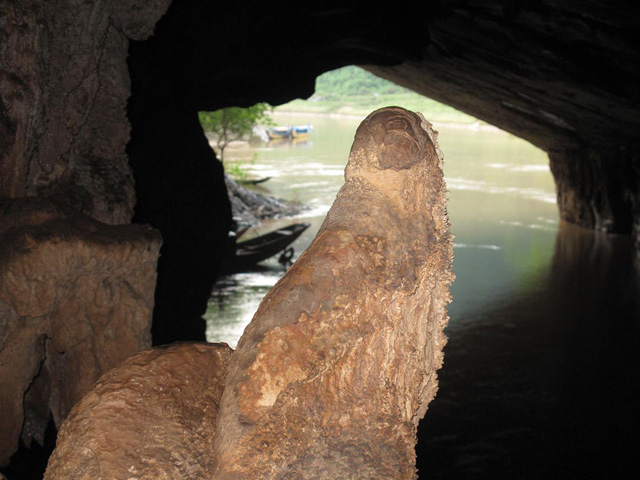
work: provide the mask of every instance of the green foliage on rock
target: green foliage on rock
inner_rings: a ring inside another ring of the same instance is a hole
[[[241,140],[246,140],[251,134],[255,126],[262,125],[271,125],[273,122],[270,116],[273,107],[266,103],[259,103],[248,108],[230,107],[211,112],[199,112],[199,119],[204,131],[213,135],[221,163],[224,159],[224,150],[231,142]]]

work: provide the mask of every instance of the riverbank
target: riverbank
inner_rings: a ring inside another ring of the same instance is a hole
[[[361,120],[373,111],[388,106],[399,106],[412,111],[421,112],[435,126],[449,126],[461,128],[484,129],[486,125],[491,129],[495,128],[476,118],[403,87],[376,76],[356,66],[348,66],[321,74],[316,80],[315,92],[308,100],[297,99],[275,108],[274,112],[278,114],[299,115],[329,115],[335,117],[349,117]]]
[[[440,116],[432,116],[428,110],[413,110],[422,113],[428,121],[432,123],[436,129],[440,128],[455,129],[461,129],[475,131],[487,131],[508,133],[495,126],[482,121],[473,117],[469,117],[475,121],[471,123],[456,121],[448,121]],[[274,114],[281,117],[303,117],[307,118],[311,117],[326,118],[340,118],[353,119],[361,121],[372,112],[377,109],[375,108],[362,113],[322,112],[308,112],[276,108]],[[234,143],[239,144],[247,141],[240,141]],[[411,110],[412,109],[402,105],[398,105]]]
[[[298,108],[298,102],[305,102],[301,100],[296,100],[287,104],[275,108],[273,113],[276,117],[274,120],[278,121],[278,117],[295,117],[344,118],[355,119],[361,121],[372,112],[378,108],[383,108],[384,106],[397,105],[410,110],[422,113],[428,121],[432,123],[437,130],[440,128],[480,131],[505,132],[497,127],[475,118],[456,111],[456,115],[442,115],[425,108],[422,109],[409,107],[403,104],[394,104],[390,103],[366,110],[364,108],[360,109],[341,108],[336,111],[307,111]]]
[[[273,113],[284,114],[345,116],[357,118],[363,118],[373,111],[386,106],[394,105],[401,106],[410,110],[422,112],[431,122],[444,124],[459,125],[465,125],[484,124],[481,120],[413,92],[382,95],[365,95],[328,98],[315,94],[307,100],[297,99],[275,108]]]

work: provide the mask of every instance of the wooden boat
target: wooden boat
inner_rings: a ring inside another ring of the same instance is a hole
[[[290,138],[293,127],[289,126],[280,126],[276,127],[272,127],[267,130],[267,133],[270,140],[281,139],[286,138]]]
[[[312,129],[312,125],[306,124],[308,125],[296,126],[292,127],[291,132],[292,139],[293,138],[301,138],[308,137]]]
[[[242,236],[251,228],[251,224],[245,224],[241,225],[238,225],[236,229],[234,231],[236,241]]]
[[[272,127],[267,130],[268,135],[270,140],[296,138],[301,138],[308,137],[312,129],[312,125],[308,124],[307,125],[293,126],[284,126]]]
[[[309,223],[297,223],[273,231],[246,241],[235,243],[235,237],[232,237],[228,254],[224,260],[221,269],[224,272],[237,272],[252,268],[257,264],[287,249],[310,225]]]
[[[239,183],[247,185],[257,185],[265,182],[271,179],[273,177],[268,176],[267,177],[257,178],[259,179],[254,179],[240,180]]]

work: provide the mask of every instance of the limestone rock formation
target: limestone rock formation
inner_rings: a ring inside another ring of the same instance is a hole
[[[17,447],[20,435],[27,445],[34,439],[41,441],[50,414],[58,427],[71,408],[102,374],[125,359],[150,345],[150,326],[157,259],[161,241],[157,232],[146,226],[110,226],[98,222],[57,200],[37,198],[0,201],[0,413],[0,464],[4,464]]]
[[[415,478],[415,430],[437,388],[436,371],[441,365],[451,275],[452,243],[446,211],[446,194],[442,171],[442,155],[437,145],[435,132],[422,116],[396,107],[375,111],[359,126],[345,174],[346,181],[314,242],[265,298],[241,339],[230,364],[220,410],[215,448],[216,480],[284,478],[304,479],[371,478],[401,479]]]
[[[105,223],[117,224],[130,222],[135,201],[133,180],[125,150],[129,137],[129,124],[126,118],[126,104],[130,89],[126,60],[129,38],[143,40],[152,33],[154,25],[167,8],[171,0],[114,0],[47,2],[25,0],[0,3],[0,96],[0,197],[15,197],[60,193],[71,199],[78,209]]]
[[[169,346],[157,347],[137,354],[104,375],[74,408],[60,430],[56,448],[47,467],[45,480],[118,479],[135,478],[141,480],[205,479],[213,469],[212,445],[216,429],[216,418],[223,389],[227,363],[232,350],[225,344],[179,343]]]

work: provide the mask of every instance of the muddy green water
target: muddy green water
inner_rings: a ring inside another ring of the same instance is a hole
[[[440,390],[420,426],[417,453],[420,478],[602,478],[626,467],[634,455],[626,439],[636,434],[638,395],[632,387],[639,379],[640,270],[630,239],[586,231],[559,222],[553,182],[545,153],[504,132],[450,128],[435,124],[445,159],[445,176],[450,193],[449,214],[455,239],[453,268],[457,276],[453,289],[444,366],[440,373]],[[279,124],[312,124],[314,128],[309,140],[238,146],[227,149],[227,163],[243,163],[254,177],[273,177],[259,190],[281,198],[299,200],[311,208],[299,218],[271,221],[247,233],[252,236],[292,222],[305,221],[313,224],[294,245],[296,257],[309,245],[343,181],[343,171],[359,120],[325,117],[277,116]],[[265,294],[284,272],[273,259],[253,271],[221,278],[211,298],[206,316],[208,340],[235,344]]]

